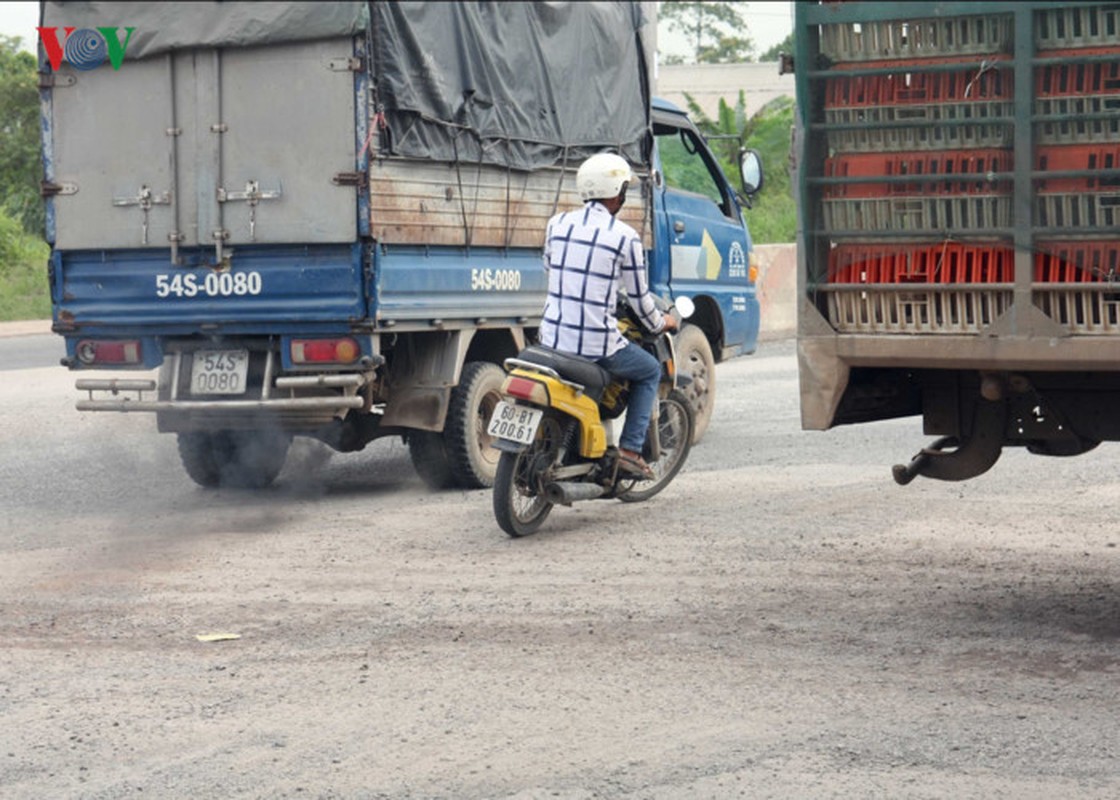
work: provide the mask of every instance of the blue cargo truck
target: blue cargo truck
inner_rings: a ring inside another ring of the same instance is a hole
[[[606,148],[624,154],[638,169],[622,217],[646,238],[651,284],[662,297],[690,296],[699,309],[678,337],[695,379],[692,401],[705,428],[715,399],[715,363],[755,349],[760,318],[745,210],[762,180],[755,153],[742,149],[745,180],[734,190],[701,135],[681,110],[650,97],[651,3],[42,3],[44,38],[54,46],[41,48],[42,128],[54,331],[66,338],[66,366],[81,373],[79,411],[155,413],[159,431],[176,434],[184,470],[201,486],[264,487],[276,479],[294,436],[308,436],[346,453],[383,436],[403,436],[419,474],[432,486],[489,486],[498,459],[484,431],[502,380],[501,362],[533,339],[544,299],[543,232],[552,213],[578,205],[573,176],[581,160]],[[112,374],[158,368],[158,379]]]

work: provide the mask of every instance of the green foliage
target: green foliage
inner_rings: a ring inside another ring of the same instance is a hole
[[[793,54],[793,35],[792,31],[783,41],[775,45],[766,51],[759,57],[759,61],[764,62],[778,61],[780,54],[785,53],[791,55]]]
[[[717,205],[722,202],[722,197],[706,164],[689,149],[678,134],[658,136],[658,149],[665,180],[668,186],[692,193],[709,197]]]
[[[797,225],[797,208],[789,168],[790,143],[795,111],[795,101],[789,97],[779,97],[770,102],[750,119],[745,136],[747,146],[758,151],[763,161],[765,176],[763,190],[755,197],[753,210],[747,212],[753,238],[756,243],[789,243],[795,241]]]
[[[19,49],[20,38],[0,35],[0,207],[18,220],[26,231],[41,235],[44,229],[45,209],[39,194],[39,186],[42,175],[40,158],[39,103],[36,60],[34,56]]]
[[[20,38],[0,35],[0,321],[49,318],[51,313],[48,278],[46,266],[50,248],[41,240],[45,225],[45,208],[38,191],[42,173],[40,157],[39,108],[36,58],[29,53],[20,50]]]
[[[45,319],[51,316],[48,276],[46,266],[49,255],[49,247],[41,239],[24,231],[19,221],[7,214],[0,207],[0,321],[35,319]]]
[[[718,2],[709,0],[702,2],[687,2],[671,1],[661,2],[659,6],[659,21],[664,23],[668,29],[686,34],[691,41],[695,63],[738,63],[752,60],[754,49],[753,40],[746,34],[748,26],[739,5],[733,2]],[[683,63],[684,59],[670,57],[665,63]]]
[[[740,91],[737,101],[732,107],[724,99],[720,100],[716,119],[710,119],[687,92],[685,97],[690,115],[701,132],[710,138],[710,145],[726,175],[737,185],[739,177],[738,156],[738,137],[746,147],[758,151],[764,167],[764,182],[762,190],[752,198],[753,207],[745,213],[755,243],[788,243],[796,240],[796,204],[792,192],[789,171],[789,152],[795,105],[791,97],[779,97],[767,104],[752,117],[747,118],[744,92]],[[714,138],[721,136],[737,137],[728,141]]]

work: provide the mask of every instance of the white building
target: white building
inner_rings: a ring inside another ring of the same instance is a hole
[[[740,90],[744,91],[748,116],[753,115],[769,101],[783,95],[793,97],[795,91],[794,74],[779,75],[779,66],[777,62],[762,63],[662,65],[655,70],[654,94],[676,104],[686,111],[685,91],[693,98],[710,118],[715,118],[718,113],[719,100],[723,99],[734,108]]]

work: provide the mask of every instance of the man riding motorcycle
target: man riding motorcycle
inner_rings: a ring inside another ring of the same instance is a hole
[[[615,217],[625,202],[626,191],[634,175],[625,159],[609,152],[590,156],[577,171],[576,186],[585,207],[555,215],[548,223],[544,249],[544,264],[549,273],[548,295],[539,332],[541,345],[594,361],[612,374],[630,380],[630,394],[624,426],[619,439],[619,468],[634,477],[651,478],[654,474],[641,455],[662,370],[656,358],[620,333],[616,311],[619,288],[626,294],[635,316],[653,334],[677,329],[676,320],[659,312],[648,289],[642,240],[632,228]]]

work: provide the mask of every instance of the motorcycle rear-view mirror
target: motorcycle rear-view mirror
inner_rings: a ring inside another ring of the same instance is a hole
[[[682,319],[686,319],[692,316],[695,311],[695,304],[688,296],[676,297],[674,302],[675,308]]]

